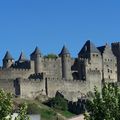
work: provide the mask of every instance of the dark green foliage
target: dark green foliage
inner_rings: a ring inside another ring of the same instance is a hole
[[[5,120],[5,117],[9,115],[11,115],[13,108],[13,106],[12,95],[9,93],[4,92],[6,91],[0,90],[0,118],[1,120]]]
[[[39,106],[38,105],[34,103],[32,103],[28,104],[28,106],[27,113],[30,114],[39,114],[40,113]]]
[[[13,110],[13,99],[12,94],[8,93],[7,94],[4,90],[0,90],[0,120],[11,120],[12,118],[11,117]],[[20,108],[20,113],[18,117],[16,117],[16,120],[29,120],[29,118],[28,118],[26,113],[27,109],[27,108],[26,104],[22,104]]]
[[[65,97],[63,97],[59,94],[57,95],[49,101],[49,105],[54,108],[60,110],[66,111],[68,108],[68,104],[66,100],[63,98]]]
[[[46,58],[50,58],[54,59],[58,57],[56,54],[51,54],[53,53],[49,54],[43,57]]]
[[[85,114],[85,116],[86,120],[120,120],[120,90],[117,85],[109,84],[105,84],[103,87],[101,94],[99,93],[101,92],[97,92],[99,91],[95,88],[94,92],[94,96],[92,100],[88,100],[87,104],[88,108],[87,107],[89,114]]]
[[[25,103],[21,104],[20,108],[20,112],[18,116],[17,116],[15,120],[30,120],[30,119],[27,115],[27,105],[28,104]]]

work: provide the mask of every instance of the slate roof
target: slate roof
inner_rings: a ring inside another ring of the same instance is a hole
[[[19,61],[26,61],[26,58],[23,52],[22,51],[18,60]]]
[[[88,53],[101,53],[99,51],[93,43],[89,40],[88,41],[87,40],[85,44],[79,53],[78,55]]]
[[[64,45],[59,55],[62,56],[60,55],[70,54],[70,53],[66,47],[65,45]]]
[[[11,52],[7,51],[3,59],[4,60],[13,60],[13,58],[10,53]]]
[[[97,47],[100,52],[103,53],[105,49],[106,46],[99,46],[101,47]]]
[[[40,54],[41,56],[41,53],[38,47],[36,47],[34,51],[31,55],[36,55]]]

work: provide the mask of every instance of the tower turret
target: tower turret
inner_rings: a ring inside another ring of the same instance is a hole
[[[9,51],[7,51],[3,59],[3,68],[10,68],[14,62],[14,60]]]
[[[37,73],[41,73],[42,71],[42,66],[41,62],[42,58],[41,53],[38,47],[36,47],[34,51],[30,56],[31,60],[35,61],[34,62],[34,67],[36,75]]]
[[[62,67],[62,78],[66,79],[69,80],[67,79],[72,79],[71,68],[71,59],[70,54],[68,50],[64,45],[61,52],[59,55],[61,57]]]
[[[18,60],[19,62],[23,62],[26,61],[26,58],[23,52],[22,51]]]

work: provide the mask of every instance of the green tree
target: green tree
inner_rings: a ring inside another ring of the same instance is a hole
[[[15,120],[30,120],[30,119],[27,115],[27,105],[28,104],[24,103],[22,105],[21,103],[20,112],[18,116],[17,116]]]
[[[11,115],[13,108],[12,94],[8,93],[7,94],[4,90],[0,90],[0,120],[6,120],[7,118],[5,117],[10,116],[11,116]]]
[[[11,120],[12,118],[11,117],[13,110],[13,97],[11,93],[7,93],[3,90],[0,90],[0,120]],[[20,108],[20,113],[16,119],[17,120],[29,120],[29,119],[26,113],[27,109],[27,105],[26,104],[22,104]]]
[[[95,88],[94,92],[94,96],[92,100],[88,100],[87,103],[87,105],[88,113],[85,113],[85,119],[88,120],[120,120],[120,90],[117,85],[109,84],[105,84],[102,89],[101,93],[99,92],[98,91],[96,87]]]

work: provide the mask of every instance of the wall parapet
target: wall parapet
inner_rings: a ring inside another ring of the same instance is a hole
[[[28,69],[18,68],[0,68],[0,71],[21,71],[25,72],[26,71],[30,71],[32,69]]]

